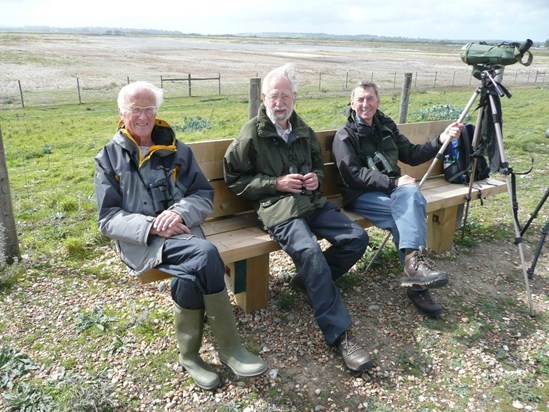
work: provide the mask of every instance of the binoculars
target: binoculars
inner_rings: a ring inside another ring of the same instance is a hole
[[[392,175],[394,171],[393,167],[389,163],[383,154],[379,152],[375,152],[373,157],[368,157],[367,160],[368,167],[373,170],[375,170],[388,175]]]

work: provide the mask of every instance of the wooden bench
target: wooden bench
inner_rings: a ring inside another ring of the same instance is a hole
[[[216,245],[227,267],[226,282],[228,286],[234,293],[238,305],[247,313],[267,307],[268,301],[269,266],[269,253],[280,249],[278,243],[272,240],[268,234],[259,228],[256,214],[246,200],[238,197],[228,190],[223,179],[223,158],[231,139],[189,143],[203,171],[215,189],[214,212],[202,226],[209,241]],[[468,192],[468,186],[447,183],[441,175],[443,166],[437,161],[437,165],[421,188],[427,202],[428,247],[437,253],[452,248],[458,208],[465,203]],[[322,187],[324,194],[331,200],[341,205],[342,199],[336,184],[336,169],[330,157],[330,150],[335,130],[317,132],[322,147],[325,166],[325,180]],[[423,143],[443,131],[450,121],[438,121],[398,125],[400,131],[414,143]],[[472,199],[494,195],[506,191],[506,183],[492,179],[476,184],[472,194]],[[415,167],[401,165],[404,174],[414,176],[419,182],[426,172],[432,162],[427,162]],[[140,282],[147,283],[167,278],[169,275],[155,268],[139,276]],[[372,226],[369,221],[349,211],[344,211],[350,218],[365,228]]]

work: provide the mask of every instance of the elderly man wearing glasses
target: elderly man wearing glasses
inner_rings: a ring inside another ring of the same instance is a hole
[[[220,385],[219,375],[199,355],[203,333],[205,312],[218,347],[219,360],[240,377],[259,376],[269,368],[264,361],[246,350],[241,344],[224,281],[224,265],[216,247],[206,240],[200,226],[212,211],[213,190],[200,169],[189,147],[177,140],[173,129],[165,121],[155,118],[163,99],[162,90],[147,82],[134,82],[122,88],[119,93],[118,102],[120,120],[118,129],[114,137],[96,156],[95,184],[99,215],[98,220],[101,233],[115,241],[123,262],[138,275],[154,267],[172,275],[171,292],[175,305],[175,331],[180,352],[179,361],[200,388],[212,391]]]
[[[320,144],[313,130],[295,111],[298,85],[293,66],[289,64],[272,70],[265,76],[262,86],[263,103],[260,107],[256,116],[245,124],[237,137],[230,145],[224,157],[224,177],[229,189],[238,195],[250,200],[254,206],[263,226],[293,260],[298,274],[291,279],[290,284],[296,291],[306,296],[314,311],[314,316],[327,344],[340,354],[348,370],[363,372],[374,365],[370,356],[351,332],[351,319],[335,281],[349,270],[362,256],[368,244],[368,234],[323,196],[320,188],[324,175]],[[325,239],[332,245],[323,251],[317,241],[320,237]]]

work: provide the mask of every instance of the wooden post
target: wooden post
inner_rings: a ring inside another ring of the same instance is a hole
[[[82,103],[81,98],[81,94],[80,89],[79,80],[80,79],[76,78],[77,82],[77,86],[78,96],[79,104],[81,104]]]
[[[7,167],[4,150],[1,127],[0,130],[0,202],[1,224],[4,231],[0,235],[5,238],[0,240],[0,244],[2,248],[2,254],[6,260],[7,263],[11,263],[15,260],[20,258],[20,253],[14,216],[11,198]]]
[[[21,101],[22,108],[24,108],[25,107],[24,102],[22,89],[20,80],[18,80],[19,89],[20,93]]]
[[[260,83],[261,79],[257,77],[250,79],[249,88],[249,97],[248,114],[249,120],[257,115],[261,100],[261,87]]]
[[[191,79],[191,75],[189,72],[188,77],[188,96],[191,97],[192,95]]]
[[[83,103],[81,101],[81,95],[79,82],[79,78],[76,78],[77,86],[78,97],[79,103],[79,104]]]
[[[400,110],[398,123],[401,124],[406,123],[408,107],[409,105],[409,98],[412,79],[412,73],[405,73],[405,76],[402,88],[401,97]]]

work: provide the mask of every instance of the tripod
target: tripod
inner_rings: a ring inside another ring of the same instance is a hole
[[[518,208],[512,180],[513,171],[507,160],[503,145],[503,138],[501,124],[501,116],[498,110],[500,106],[500,97],[506,96],[511,97],[510,93],[499,83],[493,77],[495,72],[504,68],[498,65],[482,66],[482,71],[480,75],[481,84],[475,91],[459,117],[458,122],[462,124],[466,116],[478,96],[482,94],[482,99],[478,107],[478,115],[472,144],[474,152],[478,151],[480,131],[483,127],[492,126],[496,136],[497,149],[499,153],[499,171],[505,175],[510,203],[512,212],[515,235],[515,243],[518,247],[525,284],[530,315],[535,316],[532,300],[528,274],[526,269],[520,227],[516,213]],[[464,228],[469,209],[476,165],[477,157],[473,157],[469,185],[469,191],[467,195],[463,226]],[[419,185],[420,188],[438,161],[442,159],[450,139],[444,142]],[[487,110],[492,115],[490,120],[487,115]],[[498,153],[494,153],[495,159]]]
[[[536,249],[532,263],[529,269],[527,270],[528,278],[532,280],[536,265],[542,250],[543,245],[549,231],[549,218],[545,224],[545,225],[541,231],[541,236]],[[524,235],[533,220],[536,218],[539,211],[549,196],[549,187],[545,193],[543,197],[538,204],[527,222],[524,226],[521,231],[521,235]]]

